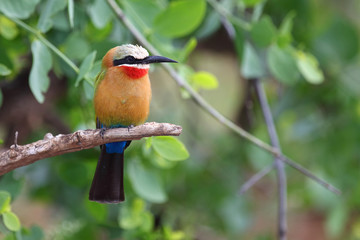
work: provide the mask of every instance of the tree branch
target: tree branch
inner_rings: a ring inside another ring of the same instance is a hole
[[[162,64],[162,66],[171,76],[177,83],[180,87],[185,89],[190,95],[193,100],[203,109],[221,123],[239,135],[255,145],[269,152],[282,161],[286,163],[290,166],[299,171],[313,180],[323,186],[327,189],[337,194],[342,192],[330,184],[316,176],[308,170],[295,162],[293,160],[279,152],[279,150],[268,144],[246,131],[224,116],[207,102],[201,95],[196,92],[174,68],[169,64]],[[122,10],[118,5],[115,0],[107,0],[110,6],[117,16],[137,40],[138,41],[153,54],[158,55],[160,54],[157,50],[128,19],[125,15]]]
[[[150,122],[129,129],[127,128],[123,128],[107,129],[103,135],[100,134],[101,129],[91,130],[80,130],[70,134],[61,134],[54,136],[49,133],[45,135],[44,139],[25,145],[13,144],[10,149],[0,154],[0,176],[12,170],[32,163],[39,160],[71,152],[79,151],[84,149],[88,149],[107,143],[112,142],[134,140],[138,140],[144,137],[159,136],[180,136],[183,127],[168,123],[162,123]]]
[[[279,157],[274,157],[275,161],[275,166],[277,174],[278,192],[278,240],[286,240],[287,224],[286,218],[287,200],[286,198],[287,194],[287,190],[286,188],[287,184],[284,162],[283,163]],[[257,79],[253,79],[255,87],[256,92],[258,96],[259,102],[262,110],[272,146],[279,150],[281,152],[280,144],[276,130],[273,118],[264,88],[261,82]]]

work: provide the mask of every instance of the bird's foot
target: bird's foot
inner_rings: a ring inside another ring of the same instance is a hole
[[[131,124],[131,125],[128,126],[127,129],[128,127],[128,132],[131,131],[129,130],[135,126]]]
[[[104,136],[107,129],[106,127],[102,127],[100,130],[100,135],[102,138],[103,140],[104,138]]]

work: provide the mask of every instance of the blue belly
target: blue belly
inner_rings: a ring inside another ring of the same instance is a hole
[[[126,145],[127,141],[122,141],[120,142],[114,142],[105,144],[106,148],[106,152],[109,153],[123,153]],[[112,125],[109,127],[107,128],[127,128],[127,126],[124,126],[119,124],[117,125]],[[101,125],[102,129],[104,126],[102,123]]]

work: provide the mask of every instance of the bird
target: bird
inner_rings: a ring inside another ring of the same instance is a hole
[[[100,128],[102,133],[110,128],[130,128],[144,123],[148,116],[151,97],[151,86],[148,73],[151,64],[164,62],[177,63],[177,61],[161,56],[150,56],[146,49],[138,45],[128,44],[124,44],[110,49],[105,55],[102,60],[101,70],[96,77],[94,84],[95,88],[93,101],[94,105],[96,121],[96,128]],[[130,145],[131,141],[118,142],[108,143],[100,146],[101,151],[89,193],[89,200],[101,203],[119,203],[125,201],[124,186],[124,151]]]

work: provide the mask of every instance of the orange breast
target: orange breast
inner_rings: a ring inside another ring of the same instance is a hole
[[[95,92],[94,101],[95,113],[101,123],[107,126],[120,124],[125,126],[132,125],[138,125],[144,123],[148,116],[151,97],[151,88],[148,74],[136,79],[131,79],[124,71],[121,67],[111,67],[106,73],[104,78],[97,87]]]

